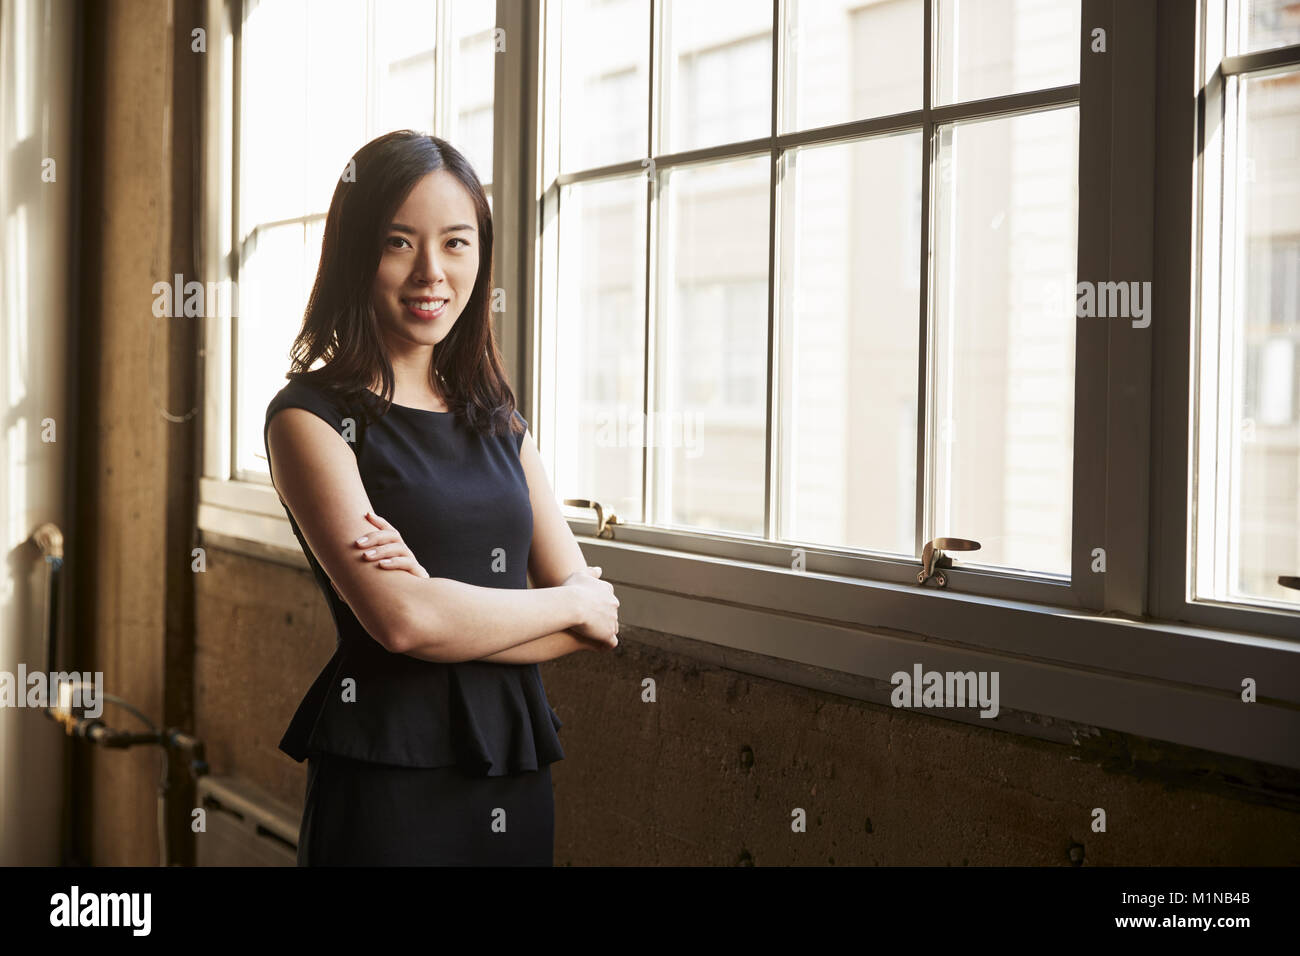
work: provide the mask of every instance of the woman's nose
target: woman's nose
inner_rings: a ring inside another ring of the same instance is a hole
[[[435,247],[428,247],[418,256],[415,265],[415,278],[423,282],[434,283],[443,278],[444,274]]]

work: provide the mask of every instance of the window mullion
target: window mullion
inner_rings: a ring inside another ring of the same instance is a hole
[[[1106,575],[1122,573],[1123,564],[1110,565],[1121,558],[1117,542],[1108,539],[1107,505],[1109,334],[1105,319],[1075,318],[1075,406],[1074,410],[1071,585],[1082,606],[1099,610],[1106,605]],[[1091,52],[1091,33],[1101,29],[1110,50],[1115,25],[1113,0],[1083,0],[1081,8],[1079,120],[1079,158],[1077,283],[1100,283],[1110,278],[1112,221],[1111,184],[1113,142],[1111,120],[1115,51],[1100,54]]]
[[[919,282],[918,348],[917,354],[915,486],[914,503],[914,558],[920,559],[926,540],[926,517],[930,478],[927,467],[928,417],[930,378],[929,312],[930,308],[930,277],[933,273],[931,252],[932,198],[932,173],[937,155],[935,147],[935,128],[932,118],[934,23],[934,1],[926,0],[923,11],[922,132],[920,157],[921,167],[920,249],[918,261],[920,271]]]
[[[1163,303],[1152,301],[1155,226],[1153,214],[1155,137],[1156,7],[1149,5],[1116,3],[1114,9],[1114,41],[1110,47],[1114,97],[1110,103],[1111,156],[1122,150],[1124,163],[1113,163],[1110,185],[1109,281],[1128,283],[1131,295],[1141,294],[1146,310],[1143,319],[1103,319],[1108,334],[1105,526],[1106,558],[1103,610],[1139,616],[1147,614],[1148,531],[1150,520],[1152,337],[1156,321],[1170,321]],[[1084,574],[1093,575],[1091,561]]]
[[[230,237],[231,256],[228,265],[233,288],[238,288],[243,279],[241,230],[242,180],[242,110],[243,56],[245,15],[244,0],[233,0],[232,7],[233,54],[231,148],[232,167]],[[238,391],[237,334],[239,317],[233,314],[222,338],[226,350],[225,377],[226,387],[221,408],[226,416],[226,445],[221,477],[228,480],[236,474],[238,441],[236,406]]]
[[[769,160],[769,251],[767,277],[767,388],[764,473],[763,538],[773,540],[779,536],[782,527],[783,485],[776,473],[777,464],[782,460],[781,407],[785,400],[781,374],[782,363],[777,332],[776,278],[779,228],[777,196],[779,171],[782,165],[781,152],[777,147],[779,86],[782,79],[780,42],[783,32],[780,0],[772,0],[772,40],[770,117],[771,150]]]
[[[663,48],[663,4],[657,0],[652,0],[649,10],[649,48],[647,58],[647,134],[645,250],[644,287],[642,421],[649,422],[651,410],[658,399],[658,359],[656,344],[659,340],[657,323],[660,217],[659,173],[653,161],[660,144],[658,117],[661,107],[660,86],[662,82],[663,64],[659,57]],[[659,495],[657,473],[658,461],[652,450],[652,443],[647,440],[641,443],[641,520],[648,524],[655,524]]]

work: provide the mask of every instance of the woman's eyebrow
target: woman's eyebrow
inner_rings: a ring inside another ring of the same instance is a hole
[[[417,231],[415,228],[405,224],[395,222],[389,227],[393,231],[403,232],[414,235]],[[475,227],[469,224],[461,223],[445,227],[442,231],[443,234],[454,231],[461,230],[466,230],[473,231]]]

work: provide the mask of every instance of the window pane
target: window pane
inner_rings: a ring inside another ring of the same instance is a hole
[[[308,56],[302,28],[308,14],[304,0],[264,0],[249,11],[242,32],[239,209],[240,232],[245,236],[258,223],[291,218],[303,214],[307,205],[302,157],[308,140],[307,107]]]
[[[1234,166],[1225,179],[1236,182],[1235,219],[1229,220],[1224,238],[1225,307],[1216,326],[1202,329],[1198,417],[1201,504],[1197,513],[1195,599],[1300,604],[1300,592],[1277,584],[1278,575],[1300,576],[1300,385],[1297,374],[1300,355],[1300,151],[1295,130],[1300,129],[1300,70],[1278,75],[1241,80],[1239,135]]]
[[[240,219],[241,232],[246,236],[257,224],[288,219],[325,209],[347,161],[365,138],[365,7],[345,0],[264,0],[251,10],[244,29],[242,61]]]
[[[455,52],[455,68],[451,72],[449,94],[453,127],[446,136],[468,159],[483,183],[491,182],[493,157],[493,109],[496,54],[494,36],[496,16],[496,0],[456,0],[451,6],[453,48]]]
[[[601,166],[648,155],[649,57],[650,7],[645,0],[563,0],[559,5],[561,17],[560,166],[565,171]]]
[[[878,0],[865,4],[850,0],[789,0],[785,34],[786,78],[782,132],[832,125],[857,119],[921,109],[923,88],[923,0]]]
[[[235,466],[237,479],[268,473],[263,442],[263,426],[267,404],[286,382],[291,344],[300,329],[308,296],[319,261],[323,219],[307,225],[293,224],[273,227],[260,233],[256,248],[244,264],[239,285],[239,316],[235,319],[237,383],[235,401],[237,445]]]
[[[663,136],[660,152],[674,152],[767,136],[771,134],[772,5],[752,0],[713,0],[707,4],[689,0],[665,0],[663,12],[664,42],[667,60],[661,117]]]
[[[560,497],[594,498],[626,520],[643,521],[644,365],[646,178],[638,176],[566,187],[561,191],[556,355],[559,368],[551,370],[556,406],[556,486]]]
[[[1239,0],[1238,7],[1241,16],[1240,33],[1240,53],[1252,52],[1300,43],[1300,12],[1294,0]]]
[[[429,132],[436,130],[435,110],[437,6],[425,0],[385,0],[375,6],[376,92],[375,101],[379,106],[381,127],[376,133],[406,128]]]
[[[767,385],[767,300],[769,241],[769,156],[764,156],[671,170],[664,174],[661,231],[656,418],[662,430],[651,450],[657,463],[655,523],[762,535],[764,528],[764,503]]]
[[[1070,573],[1077,203],[1077,106],[940,128],[939,172],[936,177],[935,298],[932,309],[934,386],[930,416],[931,481],[926,537],[951,536],[977,539],[983,547],[962,562],[1066,575]]]
[[[820,545],[843,546],[913,555],[915,544],[921,134],[912,132],[847,144],[805,148],[789,153],[791,169],[782,177],[783,243],[781,286],[783,291],[782,356],[788,366],[781,433],[785,437],[780,455],[783,539]]]
[[[1080,0],[938,0],[936,22],[935,95],[937,104],[949,104],[1079,83]]]
[[[307,7],[305,38],[308,53],[307,98],[307,136],[276,157],[276,161],[306,168],[306,206],[298,214],[324,212],[349,159],[366,140],[366,6],[347,0],[311,0]],[[279,116],[282,110],[274,96],[264,96],[268,106]]]

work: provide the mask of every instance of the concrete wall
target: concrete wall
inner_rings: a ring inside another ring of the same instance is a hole
[[[190,691],[193,591],[190,554],[195,538],[196,456],[200,422],[194,408],[199,333],[190,320],[153,317],[154,282],[194,273],[192,188],[195,159],[192,142],[199,63],[189,54],[188,29],[172,31],[168,11],[180,25],[199,21],[191,0],[120,0],[85,5],[84,120],[81,161],[83,182],[80,299],[75,319],[79,359],[77,536],[72,551],[76,657],[67,666],[103,672],[105,691],[123,697],[157,722],[184,727],[192,722]],[[76,788],[82,803],[74,859],[101,865],[158,865],[157,796],[163,761],[157,748],[105,751],[77,749]],[[191,851],[183,815],[172,814],[170,839],[183,855]],[[107,704],[105,720],[122,729],[144,729],[131,717]],[[173,765],[170,777],[182,804],[188,786],[187,774]]]

